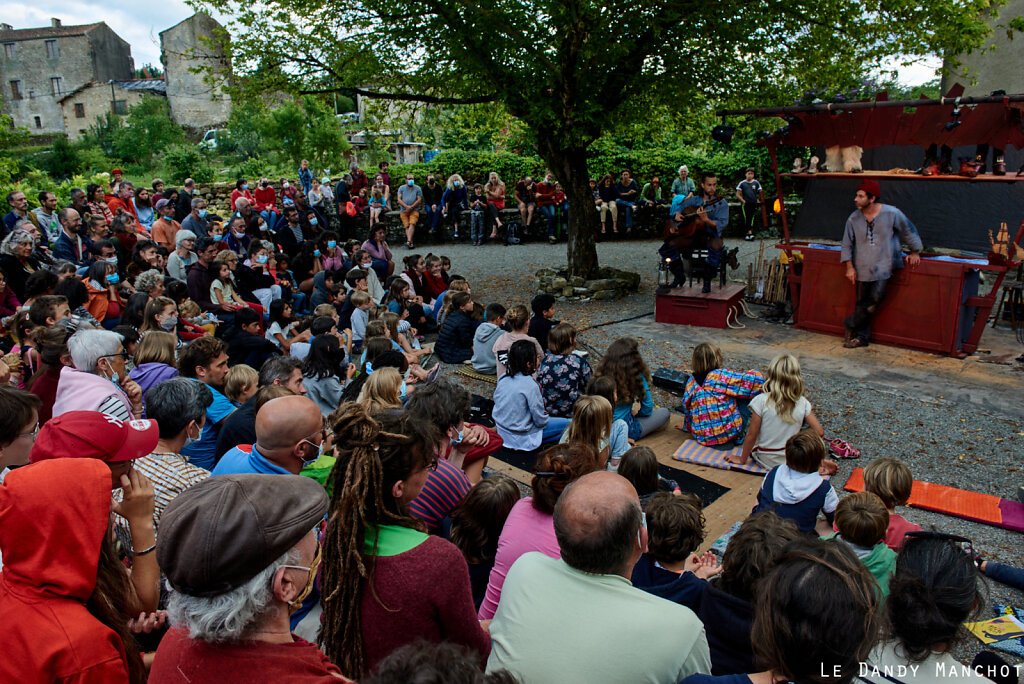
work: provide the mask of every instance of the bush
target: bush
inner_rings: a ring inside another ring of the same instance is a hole
[[[489,173],[493,171],[508,185],[513,184],[526,175],[538,176],[544,172],[544,162],[537,157],[516,155],[508,152],[480,152],[457,150],[444,150],[429,162],[404,165],[392,165],[389,170],[392,179],[402,178],[408,173],[413,173],[418,183],[423,184],[428,172],[436,175],[440,182],[445,183],[450,175],[458,173],[467,184],[486,183]]]
[[[215,169],[197,147],[189,145],[179,145],[168,149],[164,157],[164,162],[167,169],[167,176],[169,181],[176,184],[182,184],[186,178],[192,177],[197,183],[204,183],[213,182],[215,175]]]

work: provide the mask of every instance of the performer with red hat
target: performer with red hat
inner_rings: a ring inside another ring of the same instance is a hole
[[[887,285],[894,271],[904,268],[904,259],[901,243],[908,246],[910,254],[904,258],[912,269],[919,264],[922,242],[916,228],[899,209],[879,202],[880,188],[878,181],[866,179],[858,187],[853,201],[857,209],[847,220],[842,243],[841,261],[846,264],[846,277],[856,286],[856,305],[852,315],[844,319],[845,335],[844,348],[867,347],[870,335],[870,324],[885,296]]]

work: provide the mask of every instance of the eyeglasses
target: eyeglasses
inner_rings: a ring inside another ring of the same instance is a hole
[[[937,539],[951,541],[958,545],[972,560],[975,556],[971,539],[962,536],[925,530],[906,532],[904,543],[912,539]]]
[[[31,436],[33,442],[37,437],[40,430],[40,423],[37,421],[34,427],[31,431],[17,434],[16,437],[26,437]]]
[[[107,358],[120,357],[126,361],[130,358],[130,354],[126,350],[122,350],[121,352],[113,354],[102,355],[98,358]]]

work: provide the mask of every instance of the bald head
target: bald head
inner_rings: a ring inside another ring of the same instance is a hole
[[[585,475],[567,487],[560,497],[554,511],[554,525],[563,560],[575,569],[596,574],[629,574],[641,551],[637,538],[641,525],[641,508],[636,490],[624,477],[613,473],[602,471]]]
[[[302,439],[314,436],[313,442],[318,444],[319,438],[314,434],[322,428],[323,420],[319,409],[313,401],[303,396],[284,396],[270,400],[259,409],[255,421],[256,443],[261,453],[278,463],[277,456],[285,456],[292,451]]]

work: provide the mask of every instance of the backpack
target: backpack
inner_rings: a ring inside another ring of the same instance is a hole
[[[513,219],[509,219],[505,225],[505,236],[504,245],[515,245],[521,243],[521,239],[519,236],[519,225],[517,221]]]
[[[348,216],[352,217],[356,216],[357,212],[356,208],[353,202],[347,201],[345,211]]]

